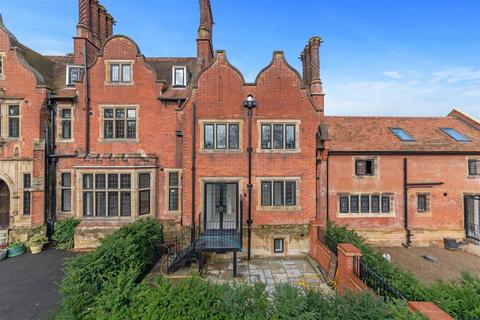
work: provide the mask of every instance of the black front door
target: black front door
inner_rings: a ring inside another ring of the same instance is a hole
[[[236,229],[238,221],[238,183],[225,183],[205,183],[205,212],[204,227],[208,230]]]
[[[467,238],[476,239],[474,240],[480,241],[480,195],[470,195],[465,197],[465,230]]]

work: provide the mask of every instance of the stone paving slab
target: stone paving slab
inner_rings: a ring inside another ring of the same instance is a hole
[[[238,278],[234,280],[232,276],[233,266],[231,262],[217,262],[207,266],[206,278],[210,281],[216,283],[231,283],[235,282],[254,283],[262,283],[266,285],[266,289],[269,293],[273,292],[276,285],[287,283],[304,287],[317,288],[325,292],[331,292],[331,290],[326,284],[322,276],[318,274],[309,262],[303,259],[286,259],[279,258],[275,259],[257,259],[249,261],[244,260],[240,260],[237,265],[237,270]]]

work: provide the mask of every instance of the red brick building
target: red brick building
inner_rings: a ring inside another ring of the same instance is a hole
[[[319,61],[320,38],[312,37],[301,54],[302,76],[287,63],[282,52],[274,51],[271,63],[260,72],[253,83],[247,83],[241,73],[227,61],[226,51],[214,51],[212,42],[213,18],[209,0],[201,0],[196,57],[169,58],[145,57],[133,39],[113,33],[115,21],[96,0],[79,0],[79,20],[72,53],[62,57],[42,56],[20,44],[2,23],[0,30],[0,100],[1,104],[0,217],[16,236],[25,237],[29,227],[69,217],[81,219],[75,238],[76,248],[90,247],[116,227],[143,217],[156,217],[165,223],[168,237],[194,234],[197,251],[240,252],[250,256],[299,255],[308,254],[311,226],[324,226],[327,220],[346,223],[362,232],[373,242],[400,245],[403,241],[418,245],[449,237],[464,238],[467,223],[478,226],[479,200],[468,196],[480,194],[480,123],[458,111],[441,118],[401,118],[325,117]],[[458,141],[459,134],[469,141]]]

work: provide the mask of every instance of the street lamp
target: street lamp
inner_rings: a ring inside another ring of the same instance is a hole
[[[252,95],[248,95],[247,99],[244,102],[244,107],[248,109],[248,162],[248,183],[247,187],[248,193],[248,215],[247,224],[248,228],[247,249],[247,257],[250,261],[251,253],[252,224],[253,222],[251,214],[252,202],[252,187],[253,189],[252,180],[252,116],[253,110],[256,106],[256,101]]]

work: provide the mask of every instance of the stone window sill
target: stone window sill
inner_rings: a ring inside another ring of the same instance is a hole
[[[369,213],[367,214],[365,213],[351,214],[337,213],[337,218],[393,218],[395,217],[395,213]]]

